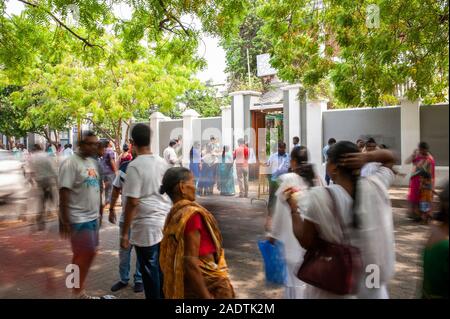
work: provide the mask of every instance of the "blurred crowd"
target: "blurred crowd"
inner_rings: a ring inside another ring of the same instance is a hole
[[[127,287],[130,280],[132,250],[138,257],[134,275],[134,292],[145,292],[146,298],[234,298],[235,294],[229,275],[224,253],[221,230],[213,214],[196,201],[196,196],[212,196],[216,186],[222,196],[238,196],[243,199],[248,197],[249,165],[256,162],[254,152],[243,139],[238,139],[238,146],[233,150],[228,146],[221,146],[213,135],[203,149],[198,141],[190,148],[189,163],[182,163],[182,136],[170,141],[161,158],[150,150],[150,128],[138,123],[131,132],[132,139],[120,147],[111,141],[100,139],[91,131],[83,132],[76,152],[71,145],[33,145],[30,152],[20,143],[10,151],[0,151],[0,199],[5,201],[20,193],[16,187],[23,185],[22,199],[27,200],[27,191],[33,188],[38,204],[36,223],[38,230],[46,229],[46,217],[51,209],[58,209],[59,229],[61,235],[70,241],[72,249],[72,263],[80,267],[80,286],[73,289],[73,297],[84,299],[98,299],[86,292],[86,279],[98,250],[100,229],[104,212],[108,210],[108,221],[119,226],[119,255],[118,280],[110,289],[115,292]],[[258,164],[265,168],[269,187],[268,213],[266,222],[267,240],[271,245],[281,244],[284,248],[281,253],[285,272],[285,297],[293,299],[338,298],[389,299],[388,286],[394,275],[396,262],[393,211],[388,192],[397,173],[394,166],[397,162],[396,154],[372,138],[350,142],[330,138],[322,151],[327,172],[324,181],[309,160],[308,150],[295,136],[290,152],[284,142],[279,142],[277,150]],[[430,225],[430,235],[422,254],[423,281],[422,298],[448,298],[448,186],[448,182],[437,191],[435,183],[435,162],[427,143],[421,142],[405,163],[412,165],[408,198],[410,205],[408,218]],[[367,269],[376,266],[379,276],[375,285],[367,285]],[[438,195],[441,207],[437,213],[433,208],[433,195]],[[118,219],[116,209],[120,197],[122,210]],[[240,194],[235,194],[236,178]]]

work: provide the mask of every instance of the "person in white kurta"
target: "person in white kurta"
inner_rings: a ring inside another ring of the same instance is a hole
[[[311,185],[318,185],[320,180],[314,172],[312,166],[308,163],[308,153],[306,147],[302,146],[298,146],[292,150],[291,155],[290,167],[293,172],[285,174],[279,177],[280,185],[275,194],[276,198],[274,213],[272,220],[272,224],[271,231],[269,236],[282,242],[284,247],[287,276],[285,286],[285,299],[303,299],[306,286],[306,284],[297,278],[298,271],[303,261],[305,251],[300,245],[294,234],[293,230],[292,219],[290,215],[291,210],[285,196],[284,192],[290,188],[296,188],[297,195],[302,194],[307,192]],[[311,182],[299,175],[305,176],[307,169],[310,173]]]
[[[363,272],[360,279],[358,293],[354,295],[337,295],[310,285],[305,286],[304,298],[348,298],[377,299],[388,298],[387,285],[394,275],[395,255],[392,209],[388,193],[388,188],[394,180],[394,174],[390,168],[394,162],[392,153],[388,151],[378,151],[362,155],[354,144],[349,142],[339,142],[334,147],[338,147],[342,150],[350,149],[351,157],[341,157],[342,154],[335,154],[338,160],[329,158],[327,166],[336,183],[328,187],[333,197],[332,199],[326,187],[314,187],[299,196],[292,192],[292,196],[289,200],[291,208],[296,237],[302,245],[309,249],[307,237],[312,234],[328,242],[337,243],[343,243],[343,235],[339,224],[334,217],[333,211],[335,202],[337,213],[341,215],[344,224],[350,236],[351,244],[360,250],[363,263]],[[356,205],[353,197],[348,193],[349,177],[342,172],[350,168],[357,171],[354,166],[362,167],[366,162],[375,162],[386,163],[386,166],[379,166],[378,170],[371,176],[357,178],[355,185],[356,189]],[[379,272],[379,285],[370,286],[370,265],[377,265]],[[301,219],[295,214],[295,210],[300,213]],[[357,228],[354,224],[355,216],[357,221]],[[303,233],[298,233],[299,229],[303,229]]]
[[[292,220],[290,214],[290,207],[284,196],[284,191],[290,187],[295,187],[299,189],[303,192],[307,191],[308,187],[301,177],[295,173],[289,173],[280,177],[280,186],[276,193],[276,200],[274,212],[272,219],[272,228],[270,234],[271,237],[282,242],[284,246],[285,258],[287,272],[287,276],[285,286],[285,299],[303,299],[306,286],[306,284],[298,279],[296,275],[303,261],[305,251],[300,245],[293,232]]]

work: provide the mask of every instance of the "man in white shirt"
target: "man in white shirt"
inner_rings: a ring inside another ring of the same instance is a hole
[[[172,139],[169,143],[169,146],[164,150],[163,155],[164,159],[169,166],[172,167],[177,166],[180,162],[180,161],[177,155],[175,148],[178,143],[177,141],[173,140]]]
[[[270,156],[268,162],[267,160],[266,166],[270,167],[271,174],[268,175],[269,187],[269,200],[268,204],[269,216],[272,216],[275,202],[275,193],[278,188],[278,178],[282,175],[288,173],[290,166],[290,156],[286,152],[286,143],[282,142],[278,142],[278,151]]]
[[[152,153],[150,149],[150,128],[144,124],[138,124],[132,129],[133,148],[139,156],[128,165],[123,194],[126,200],[124,224],[121,233],[121,247],[126,250],[130,244],[134,245],[141,270],[146,299],[158,299],[163,298],[162,285],[162,275],[159,263],[160,242],[162,239],[165,220],[171,208],[172,204],[168,196],[159,194],[159,190],[162,183],[162,179],[169,166],[161,157]],[[131,226],[131,235],[128,234]]]
[[[64,147],[63,153],[62,151],[63,158],[67,158],[74,154],[73,150],[72,149],[72,144],[65,144]]]
[[[176,141],[177,143],[175,147],[175,150],[178,158],[182,158],[182,154],[183,144],[182,137],[183,136],[179,135]]]
[[[131,254],[133,246],[129,245],[128,249],[119,248],[119,276],[120,280],[111,287],[111,291],[115,292],[127,287],[130,279]],[[113,181],[113,189],[111,197],[111,201],[109,211],[109,221],[114,224],[116,223],[116,219],[115,206],[125,183],[127,167],[131,161],[124,161],[119,167],[119,173]],[[144,291],[142,280],[142,277],[138,260],[136,260],[136,265],[134,277],[134,292],[139,293]],[[119,222],[119,234],[121,233],[124,223],[124,214],[126,203],[126,197],[122,194],[121,202],[122,212]]]

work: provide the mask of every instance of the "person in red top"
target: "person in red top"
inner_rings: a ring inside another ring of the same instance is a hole
[[[193,232],[197,231],[200,235],[200,240],[198,256],[205,256],[216,253],[216,248],[210,234],[208,229],[207,229],[204,221],[202,216],[198,212],[190,218],[186,224],[184,232],[185,236],[189,236]]]
[[[174,167],[167,170],[163,178],[160,193],[168,195],[172,201],[173,206],[166,219],[160,249],[159,263],[163,274],[163,281],[164,297],[168,299],[194,299],[205,298],[223,299],[236,297],[228,273],[228,269],[224,255],[222,236],[217,222],[212,213],[207,210],[196,202],[196,190],[193,174],[185,167]]]
[[[239,144],[238,148],[234,151],[233,156],[236,162],[236,168],[239,186],[239,193],[240,191],[239,197],[244,198],[248,197],[248,191],[249,187],[248,186],[249,168],[248,164],[249,154],[249,149],[245,144],[244,139],[238,139],[238,144]]]
[[[131,151],[129,148],[130,147],[126,144],[124,144],[122,148],[123,149],[123,153],[120,156],[119,163],[119,167],[122,163],[130,161],[134,158],[133,157]]]

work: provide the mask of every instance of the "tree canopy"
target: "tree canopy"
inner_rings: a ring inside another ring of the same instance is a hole
[[[38,131],[65,128],[80,120],[89,120],[107,136],[117,140],[121,125],[152,110],[176,113],[179,100],[206,115],[216,115],[221,101],[194,80],[194,74],[205,66],[205,62],[196,52],[203,33],[220,36],[227,58],[227,70],[238,89],[246,86],[248,48],[253,76],[256,71],[256,55],[267,51],[272,55],[271,63],[278,71],[278,76],[286,82],[302,84],[310,96],[322,95],[332,99],[335,104],[346,106],[374,106],[396,103],[396,88],[408,83],[407,97],[411,99],[421,98],[428,102],[448,101],[448,0],[357,0],[353,1],[311,0],[107,0],[10,0],[23,4],[25,9],[18,15],[7,15],[5,1],[0,1],[0,87],[3,91],[2,110],[22,117],[17,129]],[[132,13],[130,20],[115,16],[114,11],[116,5],[128,5]]]
[[[270,41],[262,36],[260,29],[264,23],[262,19],[257,16],[254,10],[250,10],[239,26],[239,32],[222,38],[220,45],[224,48],[226,55],[226,67],[225,71],[229,74],[228,80],[230,90],[238,90],[244,88],[248,84],[248,61],[250,65],[250,80],[253,84],[253,88],[257,87],[261,82],[257,77],[257,68],[256,55],[268,53],[270,46]],[[248,58],[247,56],[248,49]]]
[[[392,102],[395,98],[395,90],[398,85],[408,84],[407,97],[411,99],[421,98],[429,102],[441,101],[448,98],[447,92],[448,82],[448,47],[449,43],[448,26],[448,1],[442,0],[360,0],[352,1],[271,0],[261,2],[258,13],[264,21],[262,32],[271,43],[272,65],[279,70],[279,76],[285,81],[302,83],[306,89],[312,91],[325,82],[329,82],[332,89],[332,96],[345,105],[358,106],[368,105],[375,106]]]
[[[128,124],[133,117],[139,117],[147,112],[149,108],[167,112],[173,108],[178,98],[188,90],[198,90],[202,87],[192,76],[205,65],[203,59],[197,56],[198,32],[181,22],[179,14],[192,10],[201,12],[199,8],[182,9],[174,6],[180,2],[153,1],[153,4],[146,5],[142,2],[128,1],[134,6],[133,17],[128,21],[123,21],[112,15],[114,1],[107,3],[103,1],[18,1],[26,4],[25,10],[18,16],[1,15],[0,43],[5,44],[0,47],[0,87],[15,85],[21,88],[7,97],[21,113],[20,128],[34,133],[33,127],[43,128],[36,133],[44,133],[49,127],[55,130],[62,130],[80,121],[89,121],[106,137],[118,142],[123,124]],[[68,23],[69,10],[77,7],[75,26]],[[156,19],[161,19],[157,26],[148,22],[156,23]],[[224,1],[223,10],[228,6]],[[50,136],[43,134],[49,141]],[[214,32],[212,23],[209,27]]]

